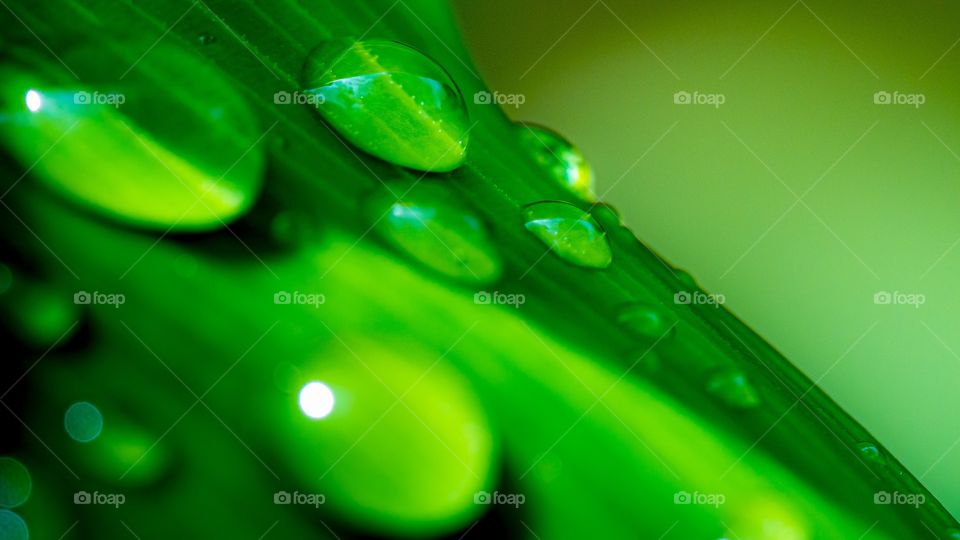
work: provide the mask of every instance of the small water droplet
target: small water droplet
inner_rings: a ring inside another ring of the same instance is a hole
[[[78,70],[80,82],[61,67],[29,51],[21,51],[0,68],[0,142],[42,181],[74,202],[120,221],[158,230],[213,230],[245,213],[259,194],[265,160],[262,145],[255,144],[263,132],[251,110],[219,69],[190,52],[161,42],[120,80],[120,75],[136,58],[128,59],[122,51],[146,50],[152,44],[135,42],[116,48],[79,48],[64,54],[64,62]]]
[[[76,402],[67,409],[64,419],[64,425],[67,432],[70,437],[79,442],[86,443],[95,440],[101,433],[103,426],[103,418],[98,408],[87,402]]]
[[[637,336],[648,339],[657,340],[663,338],[673,325],[673,319],[668,317],[662,310],[650,305],[639,303],[632,303],[621,307],[617,316],[617,321],[624,329]]]
[[[15,513],[8,510],[0,510],[0,532],[3,540],[29,540],[29,533],[27,525],[21,517]]]
[[[602,269],[608,267],[612,261],[612,254],[604,231],[590,214],[568,203],[553,201],[544,201],[527,206],[523,212],[524,224],[527,229],[551,249],[556,255],[573,264],[585,267]]]
[[[468,140],[468,114],[462,94],[448,73],[437,63],[422,53],[404,44],[383,40],[356,41],[347,39],[340,39],[323,44],[308,54],[303,73],[304,92],[315,97],[312,101],[323,118],[351,143],[368,153],[397,165],[425,171],[450,171],[460,166],[465,159]]]
[[[436,183],[425,181],[408,185],[404,183],[392,184],[391,190],[383,189],[372,197],[367,207],[368,218],[384,239],[428,267],[444,275],[469,283],[489,283],[498,279],[502,271],[502,263],[499,253],[491,242],[484,222],[458,199],[451,191]]]
[[[208,33],[203,33],[198,36],[198,42],[202,45],[210,45],[218,41],[215,35]]]
[[[675,268],[673,271],[674,276],[684,285],[690,289],[688,290],[697,290],[699,287],[695,279],[691,274],[686,271],[681,269]]]
[[[0,507],[13,508],[20,506],[28,500],[32,490],[32,478],[26,467],[16,459],[4,456],[0,458]]]
[[[743,373],[735,370],[727,369],[721,369],[708,378],[707,391],[728,405],[733,407],[745,409],[756,407],[761,402],[758,393]]]
[[[594,192],[594,177],[592,169],[580,150],[556,132],[540,125],[529,123],[519,123],[522,144],[531,152],[534,158],[547,173],[558,182],[578,197],[586,201],[591,202],[597,198]]]
[[[884,453],[875,443],[868,442],[857,443],[856,448],[861,457],[865,462],[876,465],[886,465],[886,459]]]

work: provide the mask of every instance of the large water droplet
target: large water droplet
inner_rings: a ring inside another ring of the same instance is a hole
[[[64,419],[64,425],[68,435],[76,441],[86,443],[95,440],[101,433],[103,426],[103,418],[98,408],[87,402],[77,402],[70,406],[66,412]]]
[[[0,457],[0,507],[9,508],[14,508],[21,505],[28,500],[32,489],[32,479],[30,474],[26,467],[16,459],[9,457]]]
[[[0,539],[5,540],[29,540],[29,532],[26,524],[20,516],[8,510],[0,510]]]
[[[390,243],[437,272],[459,280],[474,283],[490,283],[499,278],[502,270],[502,262],[498,252],[490,241],[484,222],[468,208],[449,190],[433,182],[420,182],[410,186],[404,183],[392,184],[392,191],[382,189],[371,200],[367,209],[369,218],[381,235]]]
[[[413,48],[396,42],[381,40],[358,41],[341,39],[320,45],[308,55],[303,74],[303,87],[324,119],[349,141],[369,154],[402,166],[425,171],[450,171],[461,165],[465,158],[468,139],[468,116],[462,94],[448,73],[433,60]]]
[[[612,263],[612,254],[604,231],[590,214],[568,203],[552,201],[534,203],[526,207],[523,212],[525,227],[551,249],[558,256],[575,265],[593,268],[606,268]]]
[[[707,382],[707,391],[728,405],[733,407],[747,409],[759,405],[760,399],[756,390],[743,373],[735,370],[721,369],[710,376]]]
[[[626,330],[634,335],[651,340],[658,340],[664,337],[673,326],[674,321],[660,309],[650,305],[638,303],[631,303],[620,308],[617,317],[618,323]]]
[[[64,56],[64,60],[78,72],[81,82],[46,60],[22,51],[15,62],[0,66],[0,139],[25,167],[33,166],[32,173],[66,197],[119,220],[154,229],[202,230],[216,228],[242,214],[253,203],[261,187],[264,158],[258,141],[263,132],[249,108],[223,74],[214,66],[185,51],[161,42],[124,74],[124,70],[137,60],[115,51],[145,51],[151,44],[125,43],[115,48],[80,49]]]
[[[591,202],[595,200],[593,171],[580,150],[556,132],[542,126],[530,123],[520,123],[520,136],[524,145],[532,153],[533,157],[550,176],[581,199]]]

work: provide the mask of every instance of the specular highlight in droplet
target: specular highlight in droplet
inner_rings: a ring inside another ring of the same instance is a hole
[[[518,123],[521,141],[531,154],[536,162],[546,171],[549,176],[583,200],[593,202],[596,198],[594,190],[594,175],[591,167],[580,150],[556,132],[545,127],[530,123]]]
[[[86,443],[95,440],[101,433],[103,426],[103,419],[102,415],[97,407],[87,402],[78,402],[71,405],[67,410],[64,419],[64,423],[65,429],[70,437],[79,442]]]
[[[721,369],[708,378],[706,387],[707,391],[728,405],[736,408],[747,409],[755,407],[760,403],[759,395],[746,376],[742,372],[730,369]]]
[[[367,204],[366,212],[370,222],[386,241],[440,274],[465,282],[481,284],[495,281],[501,274],[503,265],[499,252],[491,241],[485,223],[451,191],[436,183],[423,181],[418,183],[398,183],[376,193]]]
[[[304,92],[315,97],[312,101],[320,115],[341,135],[363,151],[386,161],[417,170],[441,172],[453,170],[464,162],[468,141],[468,114],[462,94],[448,73],[437,63],[422,53],[404,44],[383,40],[358,40],[340,39],[323,44],[308,54],[302,78]]]
[[[608,267],[612,261],[612,253],[605,232],[590,214],[568,203],[553,201],[546,201],[529,205],[523,210],[524,227],[540,240],[555,254],[570,263],[578,266],[601,269]]]
[[[856,449],[863,460],[869,464],[882,466],[886,464],[886,458],[882,450],[875,444],[871,442],[864,442],[856,444]]]
[[[14,508],[20,506],[28,500],[32,490],[32,478],[26,467],[16,459],[4,456],[0,458],[0,507],[7,508]]]
[[[217,68],[186,51],[161,42],[124,75],[124,70],[137,60],[120,51],[146,50],[152,43],[131,42],[112,48],[79,48],[64,54],[63,60],[78,71],[79,80],[58,65],[29,51],[16,51],[12,60],[0,65],[0,142],[35,176],[62,195],[86,207],[123,222],[160,230],[210,230],[234,219],[250,208],[260,190],[265,154],[257,142],[263,133],[247,104]]]

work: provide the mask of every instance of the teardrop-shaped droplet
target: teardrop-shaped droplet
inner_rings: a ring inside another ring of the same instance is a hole
[[[875,444],[871,442],[863,442],[856,445],[857,450],[862,459],[867,463],[874,465],[885,465],[887,461],[883,451]]]
[[[7,508],[14,508],[20,506],[28,500],[32,490],[32,478],[26,467],[19,461],[11,457],[0,457],[0,507]]]
[[[583,200],[591,202],[597,198],[594,191],[594,177],[592,169],[580,150],[556,132],[545,127],[530,123],[520,123],[520,136],[525,146],[548,175]]]
[[[673,327],[674,321],[662,310],[650,305],[639,303],[632,303],[622,307],[617,316],[618,323],[626,330],[632,334],[650,340],[658,340],[664,338]]]
[[[604,231],[590,214],[568,203],[552,201],[534,203],[526,207],[523,212],[525,227],[551,249],[556,255],[575,265],[592,268],[606,268],[612,263],[612,253]]]
[[[87,443],[96,439],[101,433],[103,426],[103,418],[101,413],[97,407],[87,402],[78,402],[71,405],[67,410],[64,417],[64,427],[70,437],[79,442]]]
[[[203,33],[198,36],[198,42],[202,45],[210,45],[216,42],[217,40],[216,36],[212,34],[208,33]]]
[[[707,391],[728,405],[733,407],[747,409],[759,405],[760,399],[756,390],[743,373],[735,370],[722,369],[713,374],[707,381]]]
[[[499,253],[490,240],[484,222],[458,199],[455,194],[439,184],[424,181],[412,184],[403,183],[391,184],[391,190],[383,189],[372,197],[367,207],[368,218],[385,240],[428,267],[442,274],[462,281],[474,283],[490,283],[499,278],[502,270],[502,262]]]
[[[79,49],[64,55],[64,61],[78,73],[79,80],[47,60],[22,51],[16,60],[0,67],[0,140],[32,173],[60,193],[85,206],[122,221],[153,229],[206,230],[218,227],[244,213],[258,195],[262,181],[264,153],[259,142],[262,132],[247,104],[218,69],[187,52],[166,44],[123,43],[114,48]],[[151,50],[141,59],[127,57],[132,51]]]
[[[19,515],[9,510],[0,510],[0,537],[4,540],[29,540],[29,533],[27,525]]]
[[[400,43],[382,40],[359,41],[340,39],[320,45],[308,55],[303,74],[304,101],[315,105],[322,117],[344,137],[362,150],[379,158],[402,166],[425,171],[450,171],[461,165],[465,159],[468,140],[468,115],[462,94],[448,73],[437,63],[419,51]]]

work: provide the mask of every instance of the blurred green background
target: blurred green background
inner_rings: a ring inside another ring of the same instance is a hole
[[[960,94],[960,2],[937,2],[660,2],[619,0],[558,2],[544,0],[469,2],[456,2],[463,31],[483,77],[494,91],[524,95],[523,105],[503,107],[509,117],[551,126],[579,145],[595,167],[600,198],[617,206],[638,236],[672,262],[693,272],[707,289],[726,295],[727,306],[777,347],[892,450],[956,516],[960,514],[960,391],[960,287]],[[674,93],[722,94],[723,105],[675,104]],[[875,294],[892,293],[893,303],[876,304]],[[885,102],[885,91],[893,101],[924,101],[920,106]],[[910,303],[910,295],[922,295],[923,303]]]

